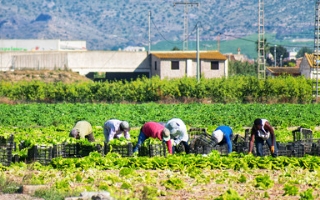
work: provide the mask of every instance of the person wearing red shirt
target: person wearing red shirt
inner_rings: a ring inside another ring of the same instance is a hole
[[[160,140],[164,142],[166,142],[168,149],[169,153],[172,154],[172,146],[170,138],[170,131],[162,124],[155,122],[146,122],[142,127],[140,131],[140,133],[138,137],[138,142],[134,149],[133,148],[133,153],[135,153],[146,139],[150,137],[154,138],[158,138]]]

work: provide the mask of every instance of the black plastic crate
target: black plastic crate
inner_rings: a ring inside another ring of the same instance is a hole
[[[206,129],[204,128],[198,128],[192,127],[194,128],[190,128],[188,132],[189,135],[190,147],[191,150],[192,152],[195,147],[196,140],[203,134],[207,133]],[[182,147],[183,149],[185,148],[183,147]]]
[[[165,143],[161,143],[157,144],[150,144],[146,146],[142,146],[139,148],[139,152],[138,155],[141,156],[146,156],[150,157],[159,156],[164,156],[164,158],[167,154],[167,147]]]
[[[296,157],[304,157],[306,153],[305,150],[305,145],[300,142],[294,142],[288,145],[287,146],[290,151],[291,152],[289,156]]]
[[[291,151],[292,150],[288,149],[288,143],[281,143],[277,142],[278,154],[278,156],[291,156]]]
[[[9,146],[13,147],[14,145],[14,137],[12,134],[7,138],[6,138],[2,136],[0,136],[0,147],[5,147]]]
[[[13,156],[12,153],[15,149],[14,136],[12,134],[7,138],[0,136],[0,163],[5,166],[9,166],[11,164]]]
[[[301,127],[297,129],[292,131],[293,137],[293,141],[295,142],[299,141],[303,141],[307,143],[312,143],[313,141],[313,133],[311,129],[301,128]]]
[[[80,148],[80,144],[76,143],[70,143],[72,144],[65,143],[63,145],[62,143],[62,148],[63,152],[62,153],[62,157],[67,158],[72,158],[81,157],[80,153],[79,155]]]
[[[107,154],[111,152],[113,153],[117,153],[121,155],[123,157],[129,157],[133,155],[133,147],[132,143],[128,143],[127,145],[113,145],[105,143],[104,146],[104,154]]]
[[[89,145],[80,144],[78,151],[78,155],[79,157],[83,157],[88,156],[91,152],[95,152],[96,151],[100,153],[100,154],[104,154],[104,150],[102,146],[103,145],[97,145],[87,144]]]
[[[50,163],[53,157],[53,147],[51,146],[46,146],[42,145],[36,146],[37,145],[33,146],[29,149],[28,150],[28,156],[27,161],[30,162],[35,162],[37,161],[43,165],[46,165]]]
[[[238,153],[242,153],[247,154],[249,151],[249,142],[239,142],[235,144],[233,148],[234,148],[234,152],[235,151]],[[255,147],[254,148],[255,150]]]
[[[221,155],[228,155],[228,145],[226,144],[222,144],[224,145],[216,145],[213,149],[213,150],[217,150]]]
[[[53,154],[53,158],[60,157],[64,157],[64,148],[63,144],[56,144],[58,145],[54,145],[53,148],[52,152]]]
[[[213,150],[215,149],[211,146],[196,146],[194,150],[193,149],[193,153],[198,154],[208,154],[212,152],[212,150]]]
[[[0,163],[5,166],[10,166],[10,165],[12,161],[12,151],[13,149],[9,146],[1,146],[0,149]]]

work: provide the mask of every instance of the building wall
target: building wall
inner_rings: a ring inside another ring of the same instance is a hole
[[[158,58],[154,56],[152,56],[152,68],[151,72],[152,76],[159,75],[161,79],[168,78],[175,78],[187,76],[190,77],[195,77],[197,74],[197,64],[196,60],[190,60],[192,59],[184,60],[177,60],[179,59],[173,60],[161,60]],[[227,76],[227,65],[228,65],[227,61],[219,61],[219,70],[211,70],[211,61],[205,60],[200,60],[200,74],[204,76],[206,78],[215,78]],[[179,70],[172,70],[171,67],[171,62],[173,61],[179,61]],[[155,71],[155,62],[157,62],[157,71]]]
[[[206,78],[213,78],[224,77],[225,75],[225,62],[223,61],[219,61],[219,69],[217,70],[212,70],[211,67],[211,61],[204,60],[202,61],[201,62],[201,74]]]
[[[161,60],[156,57],[151,55],[151,76],[159,76],[160,78],[161,72]],[[156,64],[154,63],[157,63],[157,70],[155,66]]]
[[[307,57],[303,57],[302,62],[301,60],[300,67],[301,75],[307,77],[305,78],[310,78],[310,67],[308,62],[306,58]]]
[[[186,74],[186,60],[182,60],[176,59],[178,60],[161,60],[161,66],[160,77],[161,79],[168,78],[175,78],[184,77]],[[171,67],[171,62],[173,61],[179,61],[179,70],[172,70]]]
[[[82,76],[91,72],[150,72],[148,57],[146,52],[131,52],[109,51],[73,51],[69,52],[63,51],[46,51],[42,52],[0,52],[0,71],[6,71],[14,69],[71,69],[72,71],[79,72]]]

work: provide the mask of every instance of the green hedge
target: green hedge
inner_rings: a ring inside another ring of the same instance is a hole
[[[244,103],[248,102],[279,103],[289,102],[290,103],[309,103],[312,99],[312,85],[311,81],[302,77],[280,77],[263,80],[259,80],[255,77],[237,76],[238,77],[207,79],[202,79],[198,84],[195,78],[185,78],[166,80],[160,80],[158,77],[138,79],[130,82],[125,81],[103,82],[77,83],[67,84],[59,82],[53,83],[45,83],[40,81],[22,82],[14,83],[1,81],[0,84],[0,96],[8,98],[12,100],[38,102],[121,102],[125,101],[132,102],[144,102],[174,99],[174,100],[189,99],[195,100],[200,99],[209,99],[215,103]]]

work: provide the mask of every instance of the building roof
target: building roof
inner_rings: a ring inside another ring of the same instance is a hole
[[[314,63],[314,54],[311,54],[305,53],[305,56],[307,60],[310,67],[311,68],[315,68]],[[319,55],[317,60],[320,60],[320,56]]]
[[[274,74],[299,74],[301,73],[299,67],[267,67],[267,70]]]
[[[150,53],[154,56],[160,59],[196,59],[196,52],[191,52],[175,51],[171,51],[169,52],[162,52]],[[227,57],[217,51],[201,51],[200,54],[200,59],[203,60],[223,60],[221,61],[227,60]]]

